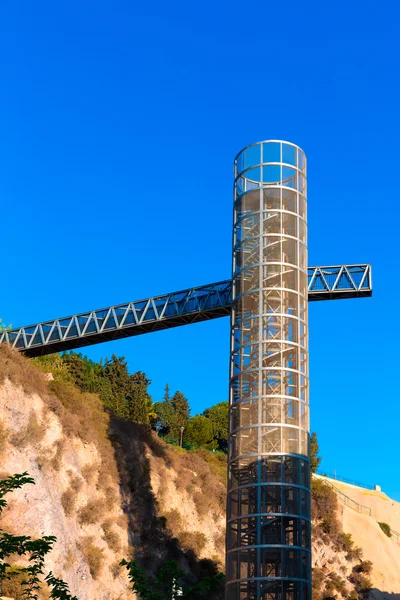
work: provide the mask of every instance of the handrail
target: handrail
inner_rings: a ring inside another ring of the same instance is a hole
[[[337,474],[328,473],[325,471],[320,470],[316,472],[318,475],[339,481],[345,483],[353,485],[370,490],[374,490],[375,486],[369,484],[365,484],[351,479],[336,475]]]
[[[399,533],[395,531],[391,528],[390,527],[391,536],[394,537],[396,542],[399,543],[400,543],[400,533]]]
[[[366,514],[371,517],[373,511],[369,508],[355,501],[345,494],[335,486],[328,480],[324,478],[324,482],[328,485],[334,490],[337,495],[339,500],[344,504],[349,507],[361,514]]]
[[[368,516],[372,516],[372,509],[361,504],[355,501],[345,494],[329,481],[324,475],[316,474],[318,478],[323,478],[324,482],[328,485],[334,490],[337,495],[339,500],[343,502],[345,505],[362,514],[367,514]],[[395,531],[389,526],[391,537],[394,538],[397,543],[400,543],[400,533]]]

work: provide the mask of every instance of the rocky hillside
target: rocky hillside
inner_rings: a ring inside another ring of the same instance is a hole
[[[14,494],[0,524],[5,531],[33,536],[56,535],[57,542],[45,566],[69,583],[71,591],[81,600],[121,600],[134,597],[127,587],[127,580],[118,565],[122,557],[134,556],[147,571],[154,572],[162,560],[175,558],[192,582],[223,569],[225,525],[225,480],[226,466],[224,457],[205,450],[186,452],[167,445],[145,427],[107,416],[97,395],[80,393],[72,384],[47,378],[33,363],[4,346],[0,346],[0,471],[3,475],[27,471],[35,480],[36,486],[26,486]],[[320,481],[314,485],[313,517],[314,521],[314,599],[349,597],[367,597],[370,586],[378,599],[400,597],[399,544],[385,536],[373,517],[368,517],[368,527],[356,512],[338,505],[335,494],[329,493]],[[19,600],[15,586],[10,582],[5,585],[4,593]],[[209,598],[223,598],[221,590]],[[42,598],[48,598],[47,591],[43,589]]]

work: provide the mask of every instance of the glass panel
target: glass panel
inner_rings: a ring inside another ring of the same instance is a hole
[[[282,233],[295,237],[297,236],[297,223],[298,219],[296,215],[292,214],[282,213]]]
[[[268,210],[272,209],[273,210],[281,208],[281,191],[279,188],[275,189],[271,188],[263,189],[263,209]]]
[[[296,166],[297,151],[296,147],[286,144],[282,144],[282,162],[285,163],[295,166]]]
[[[263,163],[277,162],[281,162],[280,156],[280,152],[281,144],[278,142],[263,143]]]
[[[260,159],[260,146],[261,145],[257,144],[253,146],[252,146],[245,150],[245,167],[246,169],[260,164],[261,160]]]
[[[285,210],[296,213],[297,211],[297,194],[295,191],[291,191],[283,188],[282,193],[282,206],[283,210]]]
[[[262,168],[263,172],[263,183],[278,184],[281,180],[281,167],[278,165],[268,165],[270,166],[265,166]]]
[[[297,187],[297,174],[296,170],[290,167],[287,167],[283,166],[282,169],[282,185],[291,188],[296,189]]]

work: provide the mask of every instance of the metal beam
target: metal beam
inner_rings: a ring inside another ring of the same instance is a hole
[[[220,282],[106,308],[5,331],[0,334],[0,343],[8,343],[26,355],[32,357],[64,351],[104,342],[226,316],[231,315],[231,299],[232,283],[230,279]],[[372,296],[371,266],[363,264],[320,267],[308,267],[308,301],[337,299]]]

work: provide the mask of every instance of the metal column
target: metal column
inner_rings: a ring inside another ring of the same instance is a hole
[[[291,143],[272,140],[254,144],[241,151],[235,159],[233,261],[233,302],[231,327],[229,472],[227,514],[227,600],[309,600],[311,596],[311,555],[308,378],[308,350],[306,158],[301,149]]]

